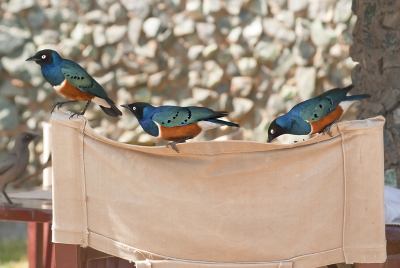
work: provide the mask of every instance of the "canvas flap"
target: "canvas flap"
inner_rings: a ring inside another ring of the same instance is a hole
[[[251,262],[266,265],[270,262],[286,261],[295,263],[297,267],[310,267],[339,262],[382,262],[386,259],[384,227],[383,181],[383,116],[360,121],[342,122],[332,128],[333,137],[319,135],[309,140],[290,145],[268,144],[244,141],[225,141],[191,142],[179,145],[180,153],[164,147],[145,147],[124,144],[107,139],[94,132],[84,118],[68,120],[68,114],[58,111],[52,117],[53,170],[54,174],[53,191],[54,208],[53,219],[53,242],[77,244],[94,248],[131,261],[156,260],[166,259],[183,262],[214,262],[244,264]]]
[[[282,262],[260,263],[243,263],[239,264],[229,263],[203,263],[193,262],[171,261],[166,260],[156,261],[152,261],[147,259],[147,260],[135,262],[136,268],[211,268],[215,267],[234,268],[292,268],[292,262]]]

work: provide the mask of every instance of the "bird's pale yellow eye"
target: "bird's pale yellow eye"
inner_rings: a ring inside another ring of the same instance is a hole
[[[136,110],[136,107],[132,107],[132,110]]]
[[[271,129],[270,132],[272,134],[276,133],[275,132],[274,129]]]
[[[42,59],[46,59],[46,55],[42,55],[41,57]]]

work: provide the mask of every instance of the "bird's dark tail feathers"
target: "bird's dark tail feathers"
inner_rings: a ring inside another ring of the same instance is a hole
[[[217,118],[224,117],[228,115],[228,112],[226,111],[214,111],[214,114],[207,119],[203,120],[206,121],[219,124],[225,125],[233,127],[239,127],[239,125],[235,123],[222,120],[217,119]]]
[[[228,112],[226,111],[214,111],[214,114],[208,118],[218,118],[223,117],[228,115]]]
[[[350,85],[346,87],[340,89],[342,90],[346,90],[344,91],[348,92],[355,87],[354,86],[353,84]]]
[[[360,95],[347,96],[341,101],[352,101],[359,100],[367,98],[369,98],[372,96],[369,94],[358,94]]]
[[[108,115],[113,117],[117,117],[122,115],[122,112],[116,107],[114,102],[110,99],[109,98],[105,99],[110,105],[112,107],[108,108],[100,105],[100,108]]]
[[[210,118],[211,119],[207,119],[203,120],[206,121],[218,124],[225,125],[233,127],[240,127],[239,124],[237,124],[235,123],[222,120]]]

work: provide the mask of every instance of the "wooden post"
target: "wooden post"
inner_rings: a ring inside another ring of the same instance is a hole
[[[79,245],[61,244],[56,243],[54,246],[55,248],[55,267],[58,268],[85,268],[87,267],[87,263],[85,259],[82,259],[82,251]]]
[[[43,266],[42,257],[43,259],[43,223],[33,222],[28,222],[28,251],[29,267],[32,268],[42,268]]]
[[[51,268],[53,267],[51,263],[52,261],[53,246],[52,241],[52,235],[51,226],[52,224],[48,222],[44,223],[43,224],[44,228],[43,229],[43,242],[44,240],[43,247],[43,255],[42,264],[43,262],[45,268]]]

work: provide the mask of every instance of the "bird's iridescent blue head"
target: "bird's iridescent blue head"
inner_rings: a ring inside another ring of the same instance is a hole
[[[136,103],[128,104],[124,104],[120,106],[126,108],[129,110],[134,114],[137,119],[142,119],[143,117],[143,110],[147,107],[151,105],[149,103],[141,102],[134,102]]]
[[[286,129],[278,124],[277,121],[277,119],[275,119],[270,125],[268,131],[268,138],[267,142],[270,143],[273,139],[277,138],[277,137],[287,133]]]
[[[54,50],[47,49],[39,51],[35,54],[35,55],[25,60],[28,61],[34,61],[42,67],[47,65],[53,63],[53,61],[61,59],[60,55],[55,51]]]

